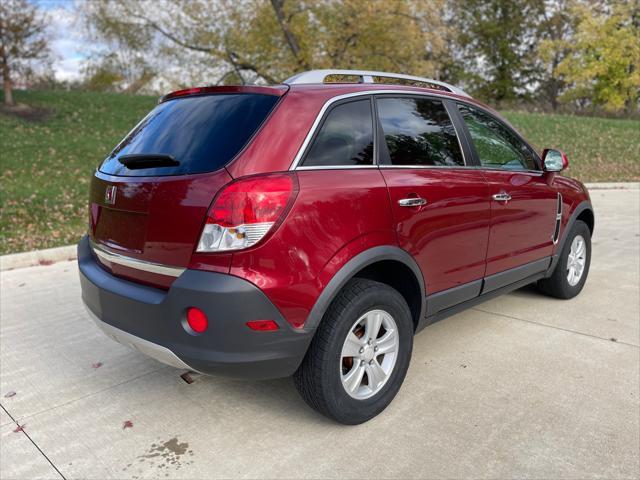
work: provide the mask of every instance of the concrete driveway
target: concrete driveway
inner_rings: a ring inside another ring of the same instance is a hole
[[[597,216],[591,273],[582,295],[571,301],[552,300],[527,287],[431,326],[416,337],[412,363],[404,385],[396,399],[383,414],[363,426],[343,427],[324,419],[305,406],[289,380],[249,382],[199,376],[189,385],[180,378],[181,371],[166,367],[105,338],[86,315],[81,304],[76,265],[73,261],[6,272],[1,274],[0,387],[1,478],[434,478],[507,478],[638,478],[640,471],[639,323],[640,319],[640,191],[637,184],[621,189],[593,189],[592,197]]]

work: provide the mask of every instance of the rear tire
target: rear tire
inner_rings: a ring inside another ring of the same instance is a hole
[[[350,280],[334,300],[324,316],[301,366],[294,375],[294,381],[298,391],[307,404],[320,413],[343,424],[355,425],[365,422],[379,414],[390,404],[402,385],[410,362],[413,342],[413,323],[409,307],[399,292],[385,284],[366,279],[356,278]]]
[[[553,274],[548,278],[538,281],[537,286],[540,291],[549,296],[562,299],[570,299],[579,294],[584,286],[588,275],[591,257],[591,232],[586,224],[578,219],[570,230]]]

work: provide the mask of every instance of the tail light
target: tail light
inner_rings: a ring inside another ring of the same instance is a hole
[[[282,219],[290,207],[298,191],[297,180],[294,174],[270,174],[241,179],[226,186],[218,195],[211,206],[197,248],[197,252],[216,252],[245,249],[254,245],[264,238]]]

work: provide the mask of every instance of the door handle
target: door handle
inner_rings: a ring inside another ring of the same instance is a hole
[[[417,197],[419,198],[406,198],[398,200],[398,202],[399,206],[406,207],[415,207],[422,206],[427,204],[427,200],[423,198]]]
[[[496,201],[503,202],[507,203],[510,199],[511,201],[511,196],[507,193],[503,192],[495,194],[491,197]]]

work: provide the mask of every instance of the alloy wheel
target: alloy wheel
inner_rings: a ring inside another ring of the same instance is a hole
[[[583,274],[586,262],[586,255],[587,251],[586,247],[586,243],[584,239],[581,235],[577,235],[573,239],[568,257],[567,266],[567,280],[570,286],[574,286],[578,284]]]
[[[347,393],[353,398],[363,400],[372,397],[382,389],[390,377],[395,366],[399,347],[399,337],[395,321],[389,313],[383,310],[371,310],[356,320],[350,329],[344,342],[339,365],[342,385]]]

